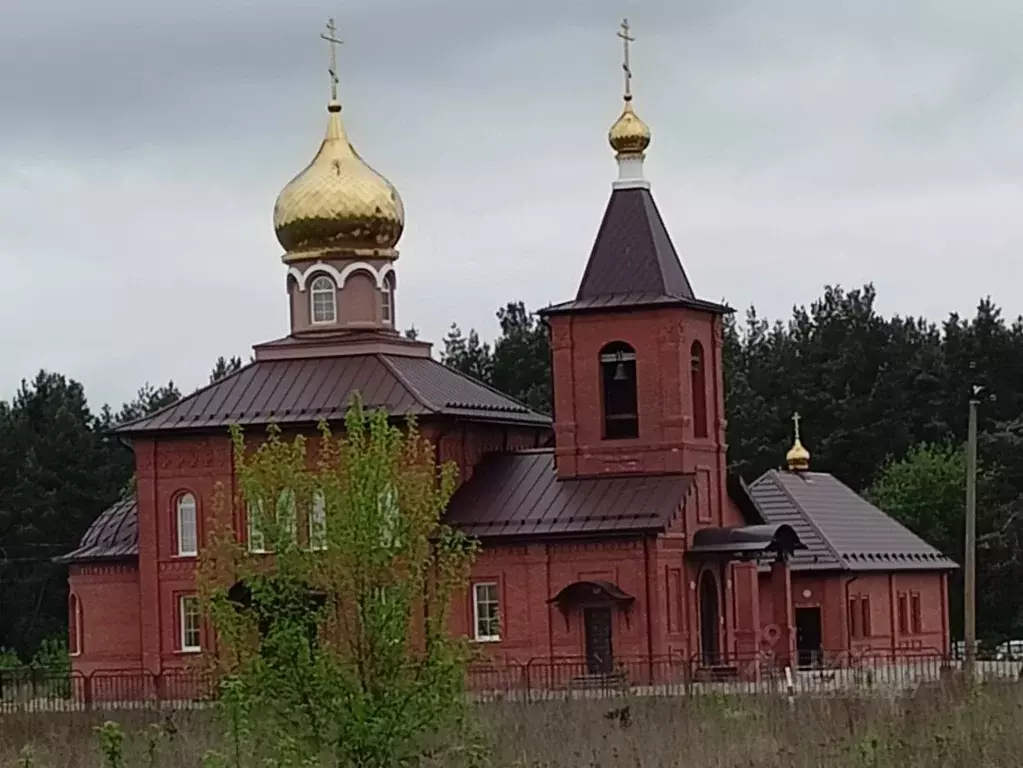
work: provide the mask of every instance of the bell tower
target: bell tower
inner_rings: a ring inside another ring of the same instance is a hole
[[[553,359],[555,454],[560,479],[614,475],[682,473],[694,474],[698,491],[718,509],[724,495],[725,427],[722,364],[722,321],[729,308],[697,299],[642,172],[652,132],[634,111],[629,50],[633,38],[625,20],[618,35],[623,41],[625,84],[623,109],[608,135],[619,169],[575,299],[543,310],[550,328]]]

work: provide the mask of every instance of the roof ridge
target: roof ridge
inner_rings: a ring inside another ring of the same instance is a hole
[[[373,355],[401,384],[412,399],[419,403],[421,406],[436,413],[442,410],[442,406],[438,406],[427,399],[420,393],[398,369],[384,353],[377,353]]]
[[[779,479],[780,474],[779,470],[773,469],[767,471],[757,482],[769,476],[771,481],[778,488],[818,536],[841,568],[848,569],[845,561],[828,537],[813,519],[803,508]]]
[[[188,394],[148,414],[143,415],[112,428],[111,432],[120,432],[140,423],[155,418],[172,409],[196,397],[217,386],[238,376],[245,371],[255,366],[262,361],[252,360],[238,369],[218,379],[200,387]]]

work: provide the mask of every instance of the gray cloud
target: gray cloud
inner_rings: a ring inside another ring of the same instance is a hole
[[[639,39],[634,54],[638,111],[655,131],[646,170],[687,268],[701,295],[776,316],[817,297],[824,284],[876,282],[883,311],[941,316],[968,311],[987,293],[1013,315],[1023,310],[1016,286],[1023,283],[1023,58],[1023,18],[1010,0],[905,0],[899,3],[719,0],[715,3],[588,0],[473,5],[462,0],[302,2],[180,0],[170,6],[108,0],[91,3],[6,1],[0,32],[0,347],[0,398],[42,366],[82,379],[94,403],[122,401],[143,381],[175,378],[185,389],[202,383],[216,355],[246,353],[251,344],[286,332],[283,270],[269,220],[276,192],[311,158],[324,125],[325,51],[316,36],[325,17],[336,15],[343,39],[341,81],[347,127],[360,153],[400,188],[409,214],[401,249],[399,319],[439,343],[451,321],[493,333],[495,307],[521,297],[533,307],[572,296],[615,174],[604,134],[620,108],[619,47],[613,33],[621,15],[629,15]]]

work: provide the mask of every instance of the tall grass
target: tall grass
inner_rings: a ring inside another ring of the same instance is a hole
[[[676,768],[782,768],[942,768],[953,765],[1016,768],[1023,754],[1023,684],[998,684],[972,689],[928,689],[907,697],[796,698],[744,696],[732,697],[622,698],[534,703],[491,703],[472,711],[485,750],[468,754],[449,753],[439,737],[436,756],[427,758],[424,765],[439,768],[491,765],[495,768]],[[108,719],[117,721],[124,731],[124,766],[200,766],[206,750],[223,747],[221,731],[208,712],[176,712],[171,715],[144,713],[0,715],[0,766],[19,765],[23,748],[30,744],[35,767],[99,768],[105,765],[94,729]]]

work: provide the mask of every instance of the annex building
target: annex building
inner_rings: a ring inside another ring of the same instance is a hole
[[[747,480],[727,474],[722,349],[724,306],[697,298],[642,171],[651,131],[634,111],[627,66],[624,106],[608,135],[619,168],[575,297],[543,311],[552,343],[554,414],[541,414],[434,360],[429,343],[404,338],[396,331],[399,243],[406,217],[398,190],[357,155],[345,131],[334,83],[325,136],[312,162],[281,191],[273,213],[291,322],[287,336],[255,345],[252,364],[152,415],[119,428],[135,452],[137,492],[105,511],[66,560],[70,570],[70,642],[75,670],[85,675],[128,670],[156,674],[186,666],[216,642],[199,612],[195,579],[198,555],[210,530],[214,487],[234,488],[229,424],[254,429],[272,422],[312,434],[321,418],[340,423],[353,392],[399,419],[413,413],[442,460],[456,462],[462,478],[446,519],[483,543],[467,593],[454,608],[452,629],[479,643],[494,664],[561,658],[581,675],[608,675],[625,662],[677,659],[695,673],[721,677],[749,675],[750,662],[781,665],[830,663],[847,653],[934,654],[948,651],[948,574],[956,564],[830,475],[813,471],[797,430],[784,467]],[[239,538],[250,536],[244,508],[228,509]],[[253,556],[262,556],[258,542],[248,537]]]

